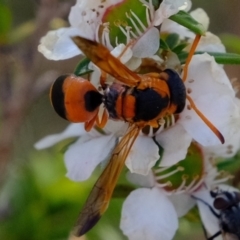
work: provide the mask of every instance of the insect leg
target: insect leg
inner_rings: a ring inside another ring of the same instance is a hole
[[[192,58],[199,43],[201,37],[202,36],[198,34],[195,38],[192,45],[187,58],[185,65],[183,69],[183,75],[182,79],[184,83],[185,82],[187,77],[188,72],[188,68]]]
[[[101,128],[105,128],[104,127],[106,124],[108,120],[108,114],[106,109],[104,108],[101,118],[101,121],[100,118],[99,114],[96,120],[97,126]]]
[[[187,98],[190,104],[193,109],[197,114],[211,130],[218,138],[222,144],[226,141],[225,140],[223,136],[219,130],[208,120],[196,106],[194,103],[194,102],[191,97],[187,95]]]

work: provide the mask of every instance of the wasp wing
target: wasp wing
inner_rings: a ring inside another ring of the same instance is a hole
[[[74,37],[71,38],[74,42],[83,53],[96,65],[102,70],[115,78],[125,84],[131,87],[135,87],[141,80],[140,76],[130,70],[123,64],[122,64],[120,60],[114,57],[106,47],[101,44],[91,40],[78,36]]]
[[[74,230],[74,234],[77,236],[81,236],[91,229],[98,221],[108,207],[112,194],[125,162],[131,148],[141,129],[142,128],[134,124],[129,127],[129,128],[126,134],[120,141],[115,148],[113,152],[110,160],[107,166],[104,170],[95,184],[81,212]]]

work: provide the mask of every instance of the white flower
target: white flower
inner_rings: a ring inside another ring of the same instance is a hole
[[[38,49],[45,57],[51,60],[61,60],[70,58],[80,54],[81,52],[72,41],[70,37],[79,35],[89,39],[96,40],[96,32],[101,22],[101,19],[106,9],[113,4],[121,3],[121,0],[109,0],[105,1],[97,0],[77,0],[76,4],[72,7],[68,19],[71,27],[66,28],[62,28],[57,30],[48,32],[46,36],[41,39]]]
[[[40,41],[38,49],[45,57],[51,60],[58,60],[67,59],[75,56],[81,54],[81,52],[71,40],[70,37],[79,35],[89,39],[103,42],[109,50],[114,49],[109,38],[109,31],[108,23],[103,21],[104,16],[110,8],[118,4],[127,1],[117,0],[109,0],[103,1],[97,0],[77,0],[76,4],[71,9],[69,16],[70,27],[48,32]],[[126,26],[125,29],[119,25],[119,27],[126,37],[126,41],[124,44],[129,43],[132,38],[136,40],[134,44],[133,51],[134,56],[139,57],[149,57],[156,53],[159,47],[159,31],[154,26],[161,24],[165,19],[190,5],[190,1],[182,0],[165,0],[160,4],[159,8],[155,11],[151,1],[139,0],[139,4],[143,4],[147,9],[146,13],[147,27],[143,24],[141,19],[137,16],[131,8],[131,1],[129,1],[129,13],[127,15],[134,27]],[[102,25],[103,30],[99,39],[99,29]],[[117,35],[115,36],[118,44],[119,44]]]
[[[230,124],[230,129],[229,127],[230,134],[226,135],[225,139],[225,143],[223,144],[212,146],[203,147],[204,154],[210,159],[219,158],[230,158],[236,155],[240,148],[240,122],[238,117],[240,109],[240,99],[236,98],[234,98],[237,108],[235,109],[236,113],[235,117],[232,118],[232,122],[228,123]]]
[[[67,177],[74,181],[83,181],[89,178],[97,165],[105,160],[107,160],[117,141],[117,137],[119,133],[121,136],[126,129],[126,124],[122,122],[114,122],[110,120],[107,125],[102,132],[102,133],[93,128],[90,132],[86,132],[84,128],[84,124],[74,123],[76,124],[71,124],[61,133],[48,136],[37,142],[34,146],[38,149],[41,149],[49,147],[65,139],[73,137],[79,137],[77,141],[70,145],[64,154],[64,158],[67,171]]]
[[[178,221],[176,213],[173,206],[164,194],[162,194],[160,189],[156,188],[149,189],[145,188],[141,188],[134,191],[128,196],[123,205],[122,213],[121,222],[120,226],[124,234],[131,240],[157,240],[155,239],[171,240],[175,234],[175,233],[178,228]]]
[[[185,171],[184,169],[177,168],[171,172],[165,173],[168,168],[154,168],[152,172],[145,176],[137,174],[128,173],[127,177],[129,181],[141,187],[131,192],[123,204],[120,227],[129,240],[146,240],[144,239],[154,240],[160,238],[166,240],[174,239],[173,238],[178,227],[178,218],[184,216],[197,202],[203,222],[211,234],[215,233],[219,230],[218,219],[214,216],[210,216],[210,212],[205,205],[198,201],[195,197],[209,202],[210,195],[209,192],[214,187],[219,186],[219,183],[226,181],[229,177],[222,179],[218,179],[219,173],[208,161],[205,157],[196,151],[196,148],[191,148],[190,155],[196,154],[195,159],[187,159],[182,162],[188,161],[187,165],[192,161],[199,161],[203,163],[203,169],[189,169]],[[174,190],[169,182],[175,174],[182,178],[182,184],[180,181]],[[189,179],[191,176],[191,171],[196,171],[201,175],[197,180],[193,178],[188,184],[184,179],[183,176],[189,175]],[[195,153],[191,153],[194,149]],[[177,164],[181,167],[181,163]],[[212,204],[213,199],[210,199]]]

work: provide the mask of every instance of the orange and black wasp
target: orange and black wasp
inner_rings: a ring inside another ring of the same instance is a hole
[[[102,72],[102,76],[100,80],[104,92],[102,95],[88,80],[72,75],[65,75],[58,78],[52,86],[50,95],[52,104],[57,113],[62,117],[73,122],[85,122],[85,130],[89,131],[95,124],[103,128],[109,118],[124,121],[129,123],[129,127],[126,133],[116,146],[114,150],[107,166],[104,170],[95,184],[80,214],[75,230],[75,234],[79,236],[83,235],[95,225],[106,210],[126,159],[133,144],[141,130],[146,126],[159,127],[159,123],[161,119],[169,115],[175,115],[180,113],[184,109],[187,98],[192,108],[197,113],[219,139],[223,144],[224,140],[222,135],[204,115],[198,110],[193,101],[186,93],[184,82],[187,77],[187,69],[198,43],[201,35],[197,35],[191,49],[183,71],[183,76],[182,80],[176,71],[169,69],[159,72],[153,72],[145,74],[138,74],[130,70],[111,54],[109,50],[101,44],[78,36],[72,38],[74,42],[81,50],[94,64],[100,68]],[[116,79],[113,84],[106,84],[104,79],[107,73]],[[100,106],[103,102],[105,110],[101,118],[98,115]]]

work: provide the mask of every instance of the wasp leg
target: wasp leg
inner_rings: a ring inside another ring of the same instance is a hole
[[[104,128],[104,127],[106,124],[108,120],[108,114],[106,109],[104,108],[101,118],[101,121],[99,115],[98,116],[96,120],[96,123],[98,127],[103,128]]]
[[[90,121],[86,122],[85,123],[84,127],[87,132],[89,132],[92,128],[93,127],[95,122],[96,122],[98,114],[96,114],[95,117],[93,117]]]
[[[187,100],[189,101],[190,105],[196,113],[204,122],[211,130],[217,137],[220,141],[222,144],[226,141],[225,140],[223,136],[219,130],[208,120],[196,106],[194,103],[194,102],[190,96],[187,96]]]
[[[183,75],[182,79],[184,83],[185,82],[187,77],[188,72],[188,68],[192,58],[195,52],[201,37],[201,35],[196,35],[195,39],[194,40],[188,55],[185,65],[183,69]]]

